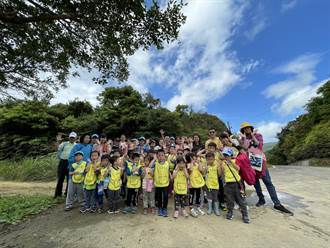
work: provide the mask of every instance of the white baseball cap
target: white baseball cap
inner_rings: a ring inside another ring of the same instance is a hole
[[[77,133],[73,132],[72,131],[69,135],[69,138],[77,138]]]

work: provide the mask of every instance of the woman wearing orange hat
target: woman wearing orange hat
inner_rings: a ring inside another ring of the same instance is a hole
[[[256,205],[258,207],[266,204],[260,183],[259,179],[261,179],[266,186],[268,192],[274,204],[275,209],[285,213],[294,214],[284,207],[280,202],[277,196],[276,190],[273,184],[271,179],[270,174],[266,166],[266,160],[264,155],[262,151],[263,149],[263,138],[261,134],[256,132],[255,131],[253,126],[247,122],[243,122],[240,127],[241,136],[240,141],[241,145],[250,152],[254,152],[259,150],[259,154],[261,154],[264,158],[262,165],[261,171],[256,171],[257,180],[254,186],[259,199]]]

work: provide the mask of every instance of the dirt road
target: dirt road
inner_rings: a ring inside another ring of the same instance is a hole
[[[251,225],[243,224],[237,211],[232,221],[225,220],[223,212],[221,217],[211,216],[203,216],[196,219],[192,218],[175,220],[171,217],[167,218],[154,216],[145,216],[141,213],[134,215],[124,215],[110,216],[106,214],[79,214],[77,209],[70,212],[63,212],[63,205],[59,205],[40,215],[18,225],[7,228],[0,233],[0,247],[86,247],[182,247],[223,247],[239,248],[256,247],[268,248],[273,247],[279,248],[306,247],[310,248],[319,247],[329,247],[330,231],[330,217],[329,213],[330,199],[330,169],[326,168],[298,167],[277,167],[271,170],[273,181],[278,191],[280,200],[296,213],[293,217],[287,216],[273,210],[269,197],[267,196],[268,205],[260,208],[253,207],[257,197],[254,192],[249,198]]]

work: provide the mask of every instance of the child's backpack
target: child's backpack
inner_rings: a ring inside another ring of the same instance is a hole
[[[249,185],[254,185],[256,182],[256,174],[255,170],[251,167],[250,161],[248,155],[244,153],[240,153],[237,157],[236,159],[236,163],[240,168],[240,175],[243,180]]]

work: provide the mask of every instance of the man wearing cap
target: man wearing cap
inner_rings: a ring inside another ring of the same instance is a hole
[[[58,148],[57,155],[58,159],[60,160],[58,165],[57,176],[57,184],[56,186],[54,198],[62,196],[63,184],[65,177],[67,182],[66,184],[65,195],[67,195],[68,181],[68,164],[69,166],[68,159],[71,151],[75,143],[77,136],[76,132],[71,132],[69,135],[69,141],[65,141],[60,144]]]
[[[262,164],[262,172],[256,171],[257,180],[254,186],[259,199],[256,205],[258,207],[266,204],[260,183],[259,179],[261,179],[266,186],[268,192],[274,204],[275,209],[285,213],[294,214],[284,207],[280,202],[278,198],[276,190],[273,184],[271,179],[270,174],[266,166],[265,158]],[[253,153],[258,149],[264,157],[263,150],[263,138],[261,134],[254,131],[254,127],[247,122],[243,122],[240,127],[241,136],[240,141],[241,146],[251,152],[253,149]]]
[[[214,128],[210,128],[209,131],[209,138],[205,143],[205,148],[207,148],[209,143],[213,142],[214,143],[216,144],[216,148],[217,150],[221,150],[223,146],[223,144],[222,144],[220,139],[216,135],[216,129]]]

